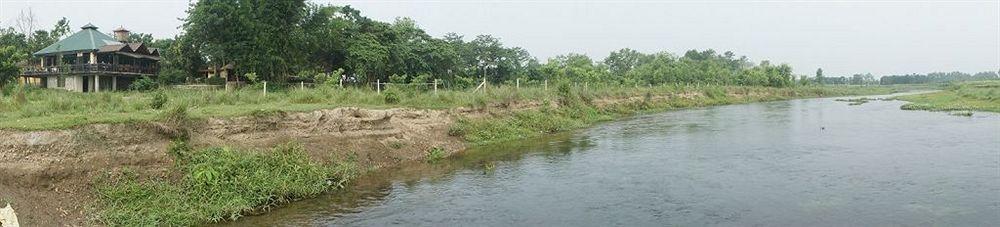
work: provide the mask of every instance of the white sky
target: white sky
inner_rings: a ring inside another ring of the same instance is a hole
[[[720,52],[730,50],[757,60],[769,59],[774,62],[791,64],[797,73],[811,75],[821,66],[829,77],[869,72],[877,75],[950,71],[975,72],[1000,69],[1000,0],[956,1],[858,1],[817,0],[813,1],[740,1],[726,0],[704,1],[661,1],[643,0],[621,1],[550,1],[540,0],[474,1],[468,0],[446,1],[363,1],[313,0],[320,3],[348,4],[360,9],[365,15],[383,21],[390,21],[396,17],[412,17],[430,34],[439,37],[448,32],[463,34],[469,39],[478,34],[491,34],[502,39],[505,44],[523,47],[541,60],[564,53],[584,53],[601,60],[611,51],[627,47],[646,52],[665,51],[680,54],[689,49],[713,48]],[[0,26],[9,27],[21,10],[32,9],[41,27],[48,28],[61,17],[67,17],[75,30],[89,21],[107,32],[121,24],[135,32],[152,33],[157,39],[177,35],[188,0],[0,0]]]

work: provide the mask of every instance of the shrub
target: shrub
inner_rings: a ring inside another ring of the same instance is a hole
[[[129,87],[130,90],[139,91],[147,91],[151,90],[156,89],[159,85],[156,81],[148,77],[143,77],[133,82]]]
[[[394,104],[399,102],[400,101],[400,97],[395,90],[386,90],[384,94],[384,99],[385,103],[390,104]]]
[[[206,79],[206,83],[210,85],[224,85],[226,82],[226,80],[220,76],[215,76],[217,77],[210,77]]]
[[[158,92],[153,93],[150,103],[150,107],[154,109],[161,109],[168,101],[167,95],[162,91],[158,91]]]

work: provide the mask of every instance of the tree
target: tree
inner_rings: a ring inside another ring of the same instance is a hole
[[[24,54],[19,52],[14,46],[0,46],[0,87],[3,87],[12,82],[20,75],[20,70],[17,64],[28,57]]]
[[[632,70],[640,64],[640,60],[645,57],[645,55],[635,50],[626,48],[611,52],[604,60],[604,64],[608,66],[611,75],[620,78],[624,78],[627,73]]]
[[[302,0],[271,1],[257,0],[204,0],[196,2],[189,8],[187,17],[183,26],[187,36],[198,45],[200,50],[216,65],[235,64],[235,74],[257,73],[263,81],[283,82],[290,73],[305,60],[301,44],[304,38],[302,23],[306,11],[306,3]]]
[[[824,79],[823,72],[822,68],[818,68],[816,72],[816,80],[818,84],[822,85],[824,83]]]

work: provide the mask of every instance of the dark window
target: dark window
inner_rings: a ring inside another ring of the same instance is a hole
[[[65,87],[65,78],[61,76],[57,78],[57,87],[61,88]]]

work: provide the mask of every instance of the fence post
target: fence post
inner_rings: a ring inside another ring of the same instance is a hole
[[[438,79],[434,79],[433,82],[434,90],[434,94],[437,94],[438,88]]]
[[[377,94],[380,94],[381,92],[381,86],[380,79],[377,79],[376,84]]]
[[[516,88],[519,89],[519,78],[517,78],[516,81]]]
[[[300,89],[303,90],[304,90],[304,81],[300,81]]]
[[[340,83],[340,88],[343,88],[344,87],[343,84],[344,79],[342,75],[339,81]]]
[[[548,84],[548,80],[546,80],[548,79],[544,80],[544,90],[547,91]]]
[[[263,81],[263,95],[266,96],[267,92],[267,82],[265,81]]]

